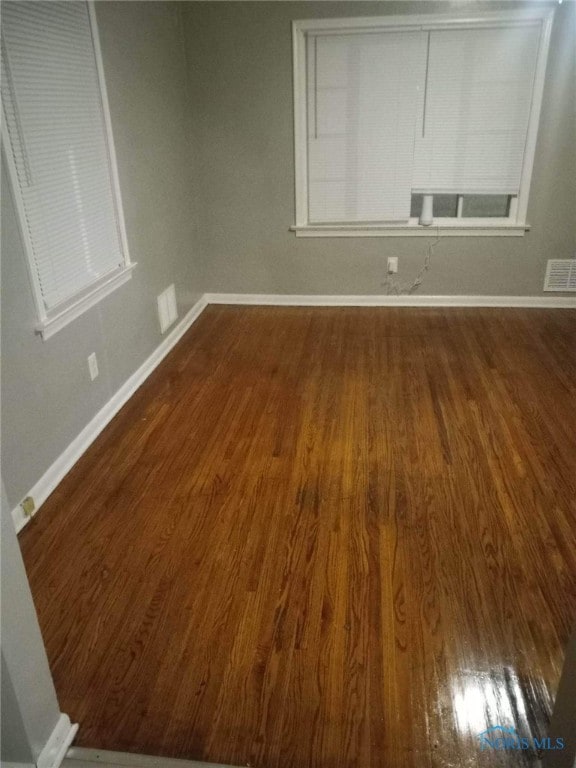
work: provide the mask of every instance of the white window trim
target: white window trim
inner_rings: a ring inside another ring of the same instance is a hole
[[[480,15],[415,15],[302,20],[292,21],[294,117],[295,195],[296,224],[289,228],[299,237],[339,237],[432,236],[438,233],[443,236],[523,236],[530,228],[527,219],[528,202],[544,86],[546,67],[554,13],[554,9],[547,7],[513,11],[492,12]],[[435,218],[432,226],[421,226],[416,218],[410,218],[408,224],[336,224],[320,225],[308,223],[307,153],[307,135],[306,33],[312,31],[318,34],[325,33],[367,32],[390,28],[400,31],[447,29],[463,27],[480,27],[493,24],[517,23],[535,21],[543,24],[534,80],[533,92],[519,193],[513,204],[508,218]]]
[[[35,325],[34,330],[46,340],[77,318],[130,279],[137,264],[131,261],[125,225],[121,193],[109,106],[94,1],[89,0],[88,7],[103,113],[110,164],[111,181],[121,245],[124,258],[124,266],[106,275],[75,296],[50,310],[46,310],[36,272],[33,266],[33,248],[29,233],[24,224],[26,219],[24,205],[19,188],[16,169],[11,149],[11,145],[3,110],[1,132],[3,149],[16,207],[20,230],[26,254],[26,262],[39,322]]]

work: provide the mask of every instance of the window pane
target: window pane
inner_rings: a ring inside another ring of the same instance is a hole
[[[454,195],[436,194],[433,200],[433,213],[434,217],[456,217],[458,196]],[[412,194],[411,201],[411,208],[410,217],[420,218],[422,206],[423,195],[419,194]]]
[[[465,195],[463,201],[463,208],[462,217],[508,217],[509,205],[510,197],[506,195]]]
[[[433,213],[434,217],[455,217],[457,213],[457,203],[458,199],[457,195],[435,194],[433,201]]]
[[[421,213],[423,197],[423,195],[419,194],[412,194],[411,199],[411,206],[410,217],[415,218],[419,218]]]

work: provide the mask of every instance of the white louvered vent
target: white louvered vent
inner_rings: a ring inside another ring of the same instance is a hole
[[[576,291],[576,259],[554,259],[548,261],[547,269],[545,278],[544,291]]]

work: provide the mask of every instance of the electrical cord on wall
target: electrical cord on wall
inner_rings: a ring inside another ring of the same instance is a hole
[[[439,227],[437,225],[436,230],[436,238],[434,242],[428,243],[427,250],[424,263],[412,284],[399,284],[389,274],[383,284],[387,295],[410,295],[416,291],[422,283],[425,275],[430,268],[434,249],[440,241]]]

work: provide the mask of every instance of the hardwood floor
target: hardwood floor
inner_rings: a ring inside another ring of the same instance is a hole
[[[477,734],[493,725],[515,726],[521,736],[544,736],[576,607],[576,311],[566,310],[211,307],[91,447],[19,537],[62,707],[81,726],[77,744],[265,768],[405,768],[534,765],[535,752],[481,751]]]

